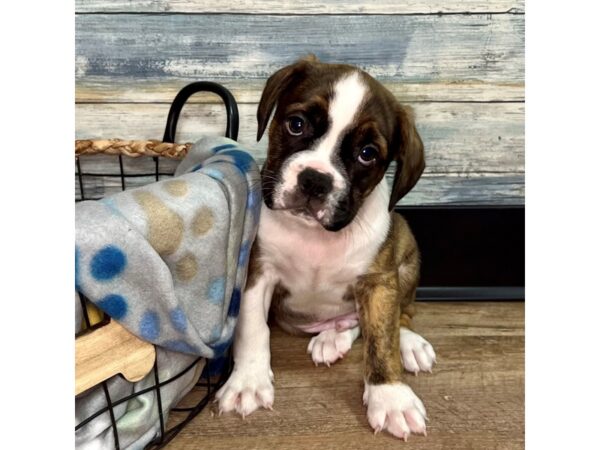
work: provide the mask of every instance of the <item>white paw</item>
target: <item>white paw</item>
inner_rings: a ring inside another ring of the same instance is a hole
[[[274,400],[273,373],[270,368],[259,368],[252,366],[244,366],[234,370],[228,380],[218,392],[215,397],[219,404],[219,414],[226,412],[235,411],[244,417],[250,414],[261,407],[272,410]]]
[[[404,327],[400,327],[400,347],[404,369],[417,375],[419,371],[431,372],[434,364],[436,363],[436,355],[433,348],[430,343],[418,334]]]
[[[406,441],[411,433],[426,435],[426,412],[423,404],[408,385],[399,383],[395,384],[370,385],[366,383],[362,402],[367,406],[367,417],[369,423],[376,433],[385,429],[393,435]]]
[[[323,331],[311,339],[306,352],[311,354],[313,362],[317,365],[320,363],[325,363],[328,367],[337,360],[343,358],[347,352],[351,349],[352,344],[360,332],[357,326],[356,328],[349,329],[339,332],[334,329]]]

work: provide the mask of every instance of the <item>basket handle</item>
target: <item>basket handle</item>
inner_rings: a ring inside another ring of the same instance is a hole
[[[184,105],[191,95],[203,91],[211,92],[217,94],[223,101],[226,109],[227,119],[227,124],[225,134],[230,139],[237,140],[239,128],[239,114],[236,100],[229,90],[216,82],[200,81],[189,84],[180,90],[172,102],[168,115],[163,141],[169,143],[174,143],[177,125],[180,113]]]

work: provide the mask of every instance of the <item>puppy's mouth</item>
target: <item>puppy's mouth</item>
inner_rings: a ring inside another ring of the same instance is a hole
[[[334,232],[340,231],[343,228],[348,224],[350,220],[335,220],[336,216],[335,212],[328,211],[321,202],[309,199],[302,204],[296,204],[292,205],[286,204],[278,206],[274,205],[269,209],[285,212],[293,216],[301,219],[311,225],[318,225],[327,231]]]
[[[287,205],[277,206],[273,205],[272,210],[283,211],[287,212],[295,216],[299,216],[305,219],[312,220],[319,222],[325,229],[328,226],[324,223],[324,219],[326,215],[326,210],[322,207],[312,204],[311,206],[311,201],[307,200],[304,204]]]
[[[265,205],[270,209],[274,211],[281,211],[302,221],[309,226],[319,226],[328,231],[338,231],[345,227],[351,220],[350,215],[346,213],[344,197],[341,192],[333,193],[336,198],[331,197],[332,194],[319,196],[308,196],[300,191],[298,187],[288,190],[281,190],[281,186],[270,186],[268,195],[264,195]]]

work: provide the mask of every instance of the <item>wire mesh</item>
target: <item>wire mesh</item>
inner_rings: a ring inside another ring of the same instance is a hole
[[[158,359],[153,366],[154,384],[150,387],[116,400],[111,397],[106,380],[101,383],[107,406],[98,410],[80,422],[75,427],[75,432],[107,412],[109,413],[114,440],[115,448],[120,450],[118,427],[114,412],[114,408],[123,403],[154,390],[156,391],[157,404],[160,427],[160,434],[147,445],[145,449],[159,449],[165,446],[192,420],[201,412],[225,381],[231,372],[232,364],[230,352],[228,352],[227,362],[216,382],[212,382],[210,375],[197,381],[194,388],[200,388],[204,393],[193,406],[171,408],[171,412],[185,415],[175,424],[166,430],[160,389],[189,372],[203,358],[199,357],[177,374],[162,382],[159,378]],[[153,161],[154,170],[150,172],[130,173],[125,173],[123,157],[119,155],[110,158],[118,158],[119,173],[83,172],[80,157],[76,157],[76,179],[79,189],[76,201],[98,199],[103,197],[86,196],[85,177],[103,177],[120,180],[119,187],[123,190],[133,186],[129,179],[151,178],[150,182],[173,176],[173,171],[161,172],[159,157],[146,158]],[[91,325],[86,306],[87,298],[80,294],[83,318],[86,325],[85,329],[80,335],[94,330],[106,324],[108,319],[104,320],[97,324]],[[211,361],[207,359],[204,371],[209,375]],[[86,158],[95,158],[96,156],[83,157]]]
[[[164,179],[173,176],[178,161],[156,157],[127,158],[120,155],[96,155],[75,158],[75,201],[97,200],[114,193]],[[178,406],[171,408],[170,413],[183,415],[178,422],[166,429],[165,419],[162,408],[161,388],[176,380],[187,373],[204,358],[199,357],[177,374],[166,380],[160,380],[159,375],[158,358],[153,367],[154,382],[152,386],[116,400],[111,397],[106,380],[101,383],[107,406],[99,409],[75,426],[75,432],[108,411],[112,427],[115,449],[120,450],[119,434],[114,408],[134,398],[155,390],[156,394],[160,431],[157,437],[146,445],[145,449],[159,449],[165,446],[191,421],[203,410],[215,393],[227,380],[233,365],[231,353],[229,349],[219,376],[213,381],[211,377],[211,366],[214,362],[207,360],[203,372],[207,374],[205,378],[200,377],[192,391],[198,387],[201,397],[195,400],[191,406]],[[209,91],[219,95],[223,101],[227,116],[226,137],[237,140],[239,125],[239,115],[236,101],[232,94],[225,88],[217,83],[200,81],[187,85],[176,96],[170,109],[163,139],[164,142],[174,142],[179,115],[187,99],[196,92]],[[108,318],[98,324],[91,325],[86,306],[87,299],[80,294],[83,317],[86,327],[82,333],[89,332],[107,323]],[[188,394],[182,401],[191,396]]]

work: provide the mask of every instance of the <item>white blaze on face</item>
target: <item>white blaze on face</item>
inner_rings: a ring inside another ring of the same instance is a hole
[[[345,193],[348,187],[348,182],[344,175],[333,164],[333,154],[337,149],[346,130],[353,122],[365,97],[367,88],[360,76],[359,72],[354,71],[337,81],[333,88],[333,96],[330,102],[328,112],[329,126],[327,132],[308,149],[294,154],[285,162],[282,169],[280,186],[276,187],[274,194],[275,203],[281,205],[284,197],[284,192],[290,192],[296,189],[298,173],[307,168],[312,168],[326,174],[330,174],[333,178],[333,191],[329,196],[326,209],[322,214],[324,216],[333,213],[332,209],[340,196]]]

